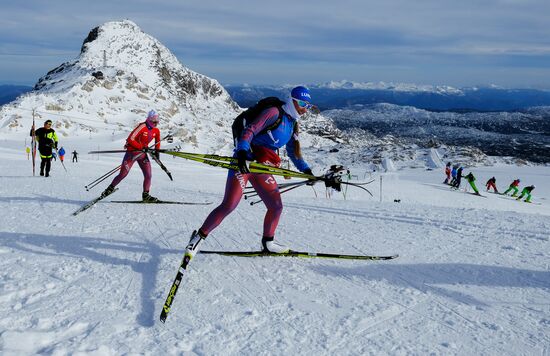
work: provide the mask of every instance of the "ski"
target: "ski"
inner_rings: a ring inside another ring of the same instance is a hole
[[[172,304],[182,280],[183,275],[186,270],[189,263],[193,257],[199,249],[199,244],[205,239],[195,231],[194,231],[189,242],[187,246],[182,260],[178,269],[178,271],[162,309],[160,317],[160,321],[164,323],[166,320]]]
[[[100,196],[92,200],[74,212],[73,213],[72,215],[75,216],[84,211],[90,208],[98,202],[103,199],[107,197],[109,195],[105,196],[101,195]],[[118,190],[118,188],[115,188],[111,194]]]
[[[161,200],[152,202],[144,201],[122,201],[114,200],[112,201],[107,201],[110,203],[117,203],[138,204],[170,204],[191,205],[209,205],[213,203],[211,202],[192,202],[172,201],[167,201]]]
[[[164,304],[160,316],[160,321],[164,324],[171,309],[171,306],[175,297],[182,280],[184,274],[191,259],[191,257],[186,253],[183,258],[178,269],[178,271]]]
[[[36,164],[37,143],[36,139],[35,130],[34,109],[33,112],[33,122],[31,130],[31,136],[32,136],[31,140],[32,162],[33,172],[33,176],[35,176]]]
[[[456,187],[451,187],[450,190],[456,192],[461,193],[468,194],[479,197],[486,198],[487,198],[487,196],[479,194],[477,194],[474,192],[470,192],[455,188]]]
[[[214,251],[202,250],[198,253],[205,254],[215,254],[227,256],[246,257],[289,257],[312,258],[325,258],[338,259],[361,260],[390,260],[398,258],[399,254],[385,256],[367,255],[355,255],[337,254],[327,253],[305,252],[291,250],[286,253],[275,253],[260,251]]]

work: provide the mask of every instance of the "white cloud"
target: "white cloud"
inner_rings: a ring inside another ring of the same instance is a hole
[[[487,72],[492,72],[491,60],[497,58],[500,64],[509,63],[518,72],[522,71],[522,59],[527,69],[539,66],[543,76],[550,65],[537,57],[550,55],[550,2],[533,0],[519,1],[505,0],[469,1],[429,0],[414,2],[408,0],[372,1],[349,0],[296,2],[287,0],[266,3],[248,0],[233,2],[222,2],[210,0],[170,1],[113,1],[101,0],[85,3],[62,0],[47,2],[32,0],[4,5],[0,17],[0,78],[4,79],[14,62],[6,54],[44,55],[50,53],[77,53],[89,30],[107,21],[129,18],[169,47],[187,65],[195,63],[209,63],[214,68],[221,68],[230,63],[243,63],[272,72],[274,68],[296,68],[318,63],[332,67],[334,79],[343,78],[345,65],[370,65],[378,68],[409,67],[426,76],[425,61],[453,85],[457,79],[450,73],[445,75],[445,70],[460,65],[465,69],[485,64]],[[231,75],[229,67],[218,80],[235,82],[238,75]],[[43,61],[35,61],[44,74],[49,69]],[[385,68],[381,75],[393,76],[395,71]],[[273,82],[277,81],[280,75],[273,74]],[[460,56],[460,62],[453,60],[452,56]],[[502,74],[494,71],[495,79]]]

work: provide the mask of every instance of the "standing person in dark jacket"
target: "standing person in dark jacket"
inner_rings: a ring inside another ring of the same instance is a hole
[[[40,155],[41,159],[40,170],[40,176],[49,177],[49,173],[51,168],[51,160],[53,156],[53,148],[57,149],[58,145],[58,139],[55,130],[51,129],[52,123],[51,119],[44,122],[44,127],[40,128],[34,132],[36,140],[38,143],[38,148]],[[33,136],[34,126],[33,125],[30,135]]]
[[[457,191],[460,187],[462,175],[463,167],[459,167],[457,171],[456,176],[455,182],[452,188],[456,189]]]
[[[491,189],[489,188],[493,188],[494,192],[497,194],[499,194],[498,190],[496,186],[496,179],[495,177],[491,177],[486,183],[486,188],[488,192]]]
[[[78,162],[78,153],[75,149],[72,153],[72,162],[74,163],[75,161]]]
[[[456,177],[458,166],[459,165],[453,165],[451,172],[451,180],[449,184],[453,187],[456,182]]]

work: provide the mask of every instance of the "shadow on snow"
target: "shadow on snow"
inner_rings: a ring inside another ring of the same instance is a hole
[[[154,303],[158,301],[152,297],[154,288],[157,283],[156,278],[160,263],[160,259],[163,254],[181,254],[182,250],[162,248],[150,241],[142,242],[120,241],[109,239],[103,239],[78,236],[57,236],[47,235],[0,232],[0,245],[27,253],[55,257],[63,256],[67,257],[82,258],[102,263],[118,266],[128,266],[135,272],[141,275],[142,281],[140,292],[141,310],[135,320],[144,327],[152,327],[157,319]],[[133,253],[151,256],[148,260],[140,257],[138,261],[114,256],[118,251],[125,253]],[[111,252],[112,256],[103,252]]]
[[[349,268],[337,266],[316,266],[311,269],[323,275],[329,275],[348,278],[357,277],[371,281],[384,281],[402,287],[415,288],[425,293],[430,292],[452,299],[460,303],[482,306],[487,306],[487,304],[463,293],[441,287],[441,285],[464,286],[499,287],[533,288],[550,289],[550,272],[503,267],[462,263],[437,263],[415,264],[396,264],[383,263],[379,264]]]

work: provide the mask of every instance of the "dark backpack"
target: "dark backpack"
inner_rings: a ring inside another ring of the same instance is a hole
[[[283,111],[281,107],[285,104],[285,102],[276,97],[267,97],[260,100],[253,106],[249,108],[236,117],[232,125],[233,140],[236,145],[242,134],[245,127],[253,123],[264,110],[273,107],[277,107],[279,114],[278,118],[273,124],[259,132],[258,135],[263,134],[276,128],[280,125],[282,121]]]

